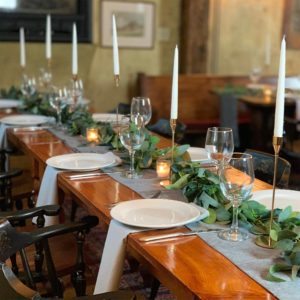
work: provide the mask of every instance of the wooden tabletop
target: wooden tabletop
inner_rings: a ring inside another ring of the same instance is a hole
[[[262,96],[240,96],[238,99],[243,102],[247,104],[247,105],[260,107],[271,108],[275,108],[276,101],[276,97],[268,96],[260,95]],[[289,106],[293,106],[295,105],[295,101],[291,99],[286,99],[285,104],[285,105]]]
[[[208,245],[200,238],[195,236],[153,243],[144,243],[139,241],[140,237],[158,233],[154,230],[129,235],[127,246],[129,252],[149,269],[149,271],[171,290],[180,299],[276,299],[272,294],[262,287],[234,265],[226,258]],[[80,204],[84,206],[92,213],[96,215],[108,225],[110,221],[109,203],[140,198],[140,195],[106,175],[82,180],[69,180],[67,172],[61,172],[58,177],[58,185],[60,189],[70,192]],[[69,148],[54,137],[48,132],[14,132],[13,129],[8,129],[8,140],[22,150],[35,161],[35,165],[38,169],[37,173],[41,175],[45,167],[45,160],[51,156],[72,152]],[[267,189],[271,186],[259,180],[255,180],[254,190]],[[188,231],[184,226],[176,229],[160,230],[161,233],[177,231]],[[166,146],[169,142],[163,138],[162,145]]]

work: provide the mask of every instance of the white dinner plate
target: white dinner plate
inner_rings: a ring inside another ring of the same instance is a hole
[[[187,150],[190,156],[191,160],[191,161],[196,162],[208,162],[210,161],[208,157],[208,155],[205,149],[203,148],[193,147],[191,147]]]
[[[21,105],[21,101],[17,100],[9,99],[0,99],[0,109],[4,109],[15,108]]]
[[[70,153],[72,154],[67,154],[56,156],[50,158],[45,162],[50,166],[59,169],[74,171],[90,171],[95,170],[113,165],[116,161],[113,157],[108,157],[107,155],[95,153]]]
[[[117,114],[112,114],[98,113],[94,113],[92,116],[93,120],[96,122],[107,122],[112,123],[117,122]],[[121,120],[121,118],[125,115],[119,114],[119,115],[119,120]]]
[[[138,200],[125,201],[115,206],[111,211],[112,218],[124,224],[138,227],[149,228],[167,228],[179,226],[207,217],[207,210],[190,204],[174,200],[164,199],[140,199]]]
[[[0,122],[1,122],[8,125],[25,126],[33,126],[43,124],[48,122],[49,120],[49,118],[45,116],[37,115],[12,115],[10,116],[5,117],[1,119],[0,118]]]
[[[300,191],[291,190],[277,189],[276,188],[275,195],[275,208],[285,209],[287,206],[291,206],[294,211],[300,211]],[[257,191],[253,193],[253,195],[252,199],[264,205],[269,209],[271,209],[272,201],[272,190],[260,190],[262,191]]]

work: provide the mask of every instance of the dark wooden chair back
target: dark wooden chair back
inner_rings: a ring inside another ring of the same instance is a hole
[[[255,173],[255,177],[264,181],[270,184],[273,184],[274,164],[274,155],[264,152],[248,149],[244,152],[251,154],[253,157],[254,169]],[[276,186],[280,188],[288,188],[291,169],[291,164],[285,159],[279,156],[278,161],[278,168],[276,178]]]

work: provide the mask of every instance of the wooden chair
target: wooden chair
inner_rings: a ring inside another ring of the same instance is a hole
[[[39,230],[34,232],[28,233],[17,232],[14,227],[12,227],[9,221],[5,219],[1,219],[0,222],[0,275],[1,297],[2,299],[17,300],[22,300],[31,299],[40,300],[45,299],[36,291],[23,284],[15,275],[9,267],[4,262],[12,255],[30,245],[40,238],[45,239],[49,234],[51,235],[59,229],[57,227],[54,231],[54,228],[47,232],[44,230]],[[74,298],[80,300],[107,300],[109,299],[114,300],[133,300],[144,299],[140,296],[136,295],[129,291],[116,291],[118,292],[113,292],[90,296],[86,296]]]
[[[19,249],[25,275],[24,279],[26,283],[30,288],[35,289],[37,281],[49,281],[51,285],[53,295],[57,297],[62,297],[63,293],[63,287],[61,282],[57,275],[57,272],[53,260],[49,245],[49,239],[59,236],[71,233],[75,233],[77,248],[77,255],[76,262],[71,275],[71,281],[78,296],[85,295],[85,289],[86,285],[84,273],[85,266],[83,258],[83,246],[85,235],[90,229],[98,224],[98,218],[90,216],[84,218],[80,221],[69,223],[55,225],[46,227],[41,227],[44,223],[44,215],[50,216],[57,215],[59,211],[59,205],[52,205],[48,206],[40,207],[20,211],[10,212],[4,212],[0,213],[0,218],[4,218],[14,225],[21,220],[31,219],[37,216],[37,225],[40,227],[33,231],[16,233],[16,231],[5,224],[4,228],[9,228],[9,232],[13,234],[8,249],[0,246],[0,262],[6,262],[4,261]],[[38,254],[35,262],[36,268],[36,272],[31,272],[26,253],[26,246],[36,244]],[[13,263],[13,271],[18,274],[18,267]],[[46,275],[43,268],[45,262],[47,273]],[[24,238],[27,242],[24,244]],[[0,243],[1,245],[1,236]]]
[[[248,149],[244,152],[250,154],[253,156],[254,165],[255,177],[264,181],[271,184],[273,183],[274,165],[274,155],[264,152]],[[279,157],[278,162],[278,167],[276,179],[276,186],[280,188],[287,188],[289,183],[289,179],[291,170],[291,165],[286,159]]]

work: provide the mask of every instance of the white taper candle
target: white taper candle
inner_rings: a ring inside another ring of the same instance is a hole
[[[282,137],[283,133],[284,110],[285,96],[285,75],[286,53],[286,46],[285,37],[283,37],[281,44],[280,61],[279,65],[278,82],[277,89],[276,106],[275,113],[274,132],[274,136],[277,137]]]
[[[72,74],[74,75],[78,75],[78,61],[77,44],[77,28],[75,23],[73,23],[73,27],[72,42]]]
[[[173,73],[172,84],[172,89],[171,108],[171,119],[177,119],[178,115],[178,49],[177,45],[176,45],[174,53]]]
[[[46,59],[51,59],[52,54],[51,51],[51,16],[49,15],[47,15],[46,22]]]
[[[20,28],[20,63],[21,67],[25,68],[26,64],[26,60],[25,47],[25,37],[24,28],[22,28],[24,27]]]
[[[117,35],[117,30],[116,26],[115,15],[112,15],[112,35],[113,53],[113,59],[114,75],[118,75],[120,74],[119,63],[118,44]]]

